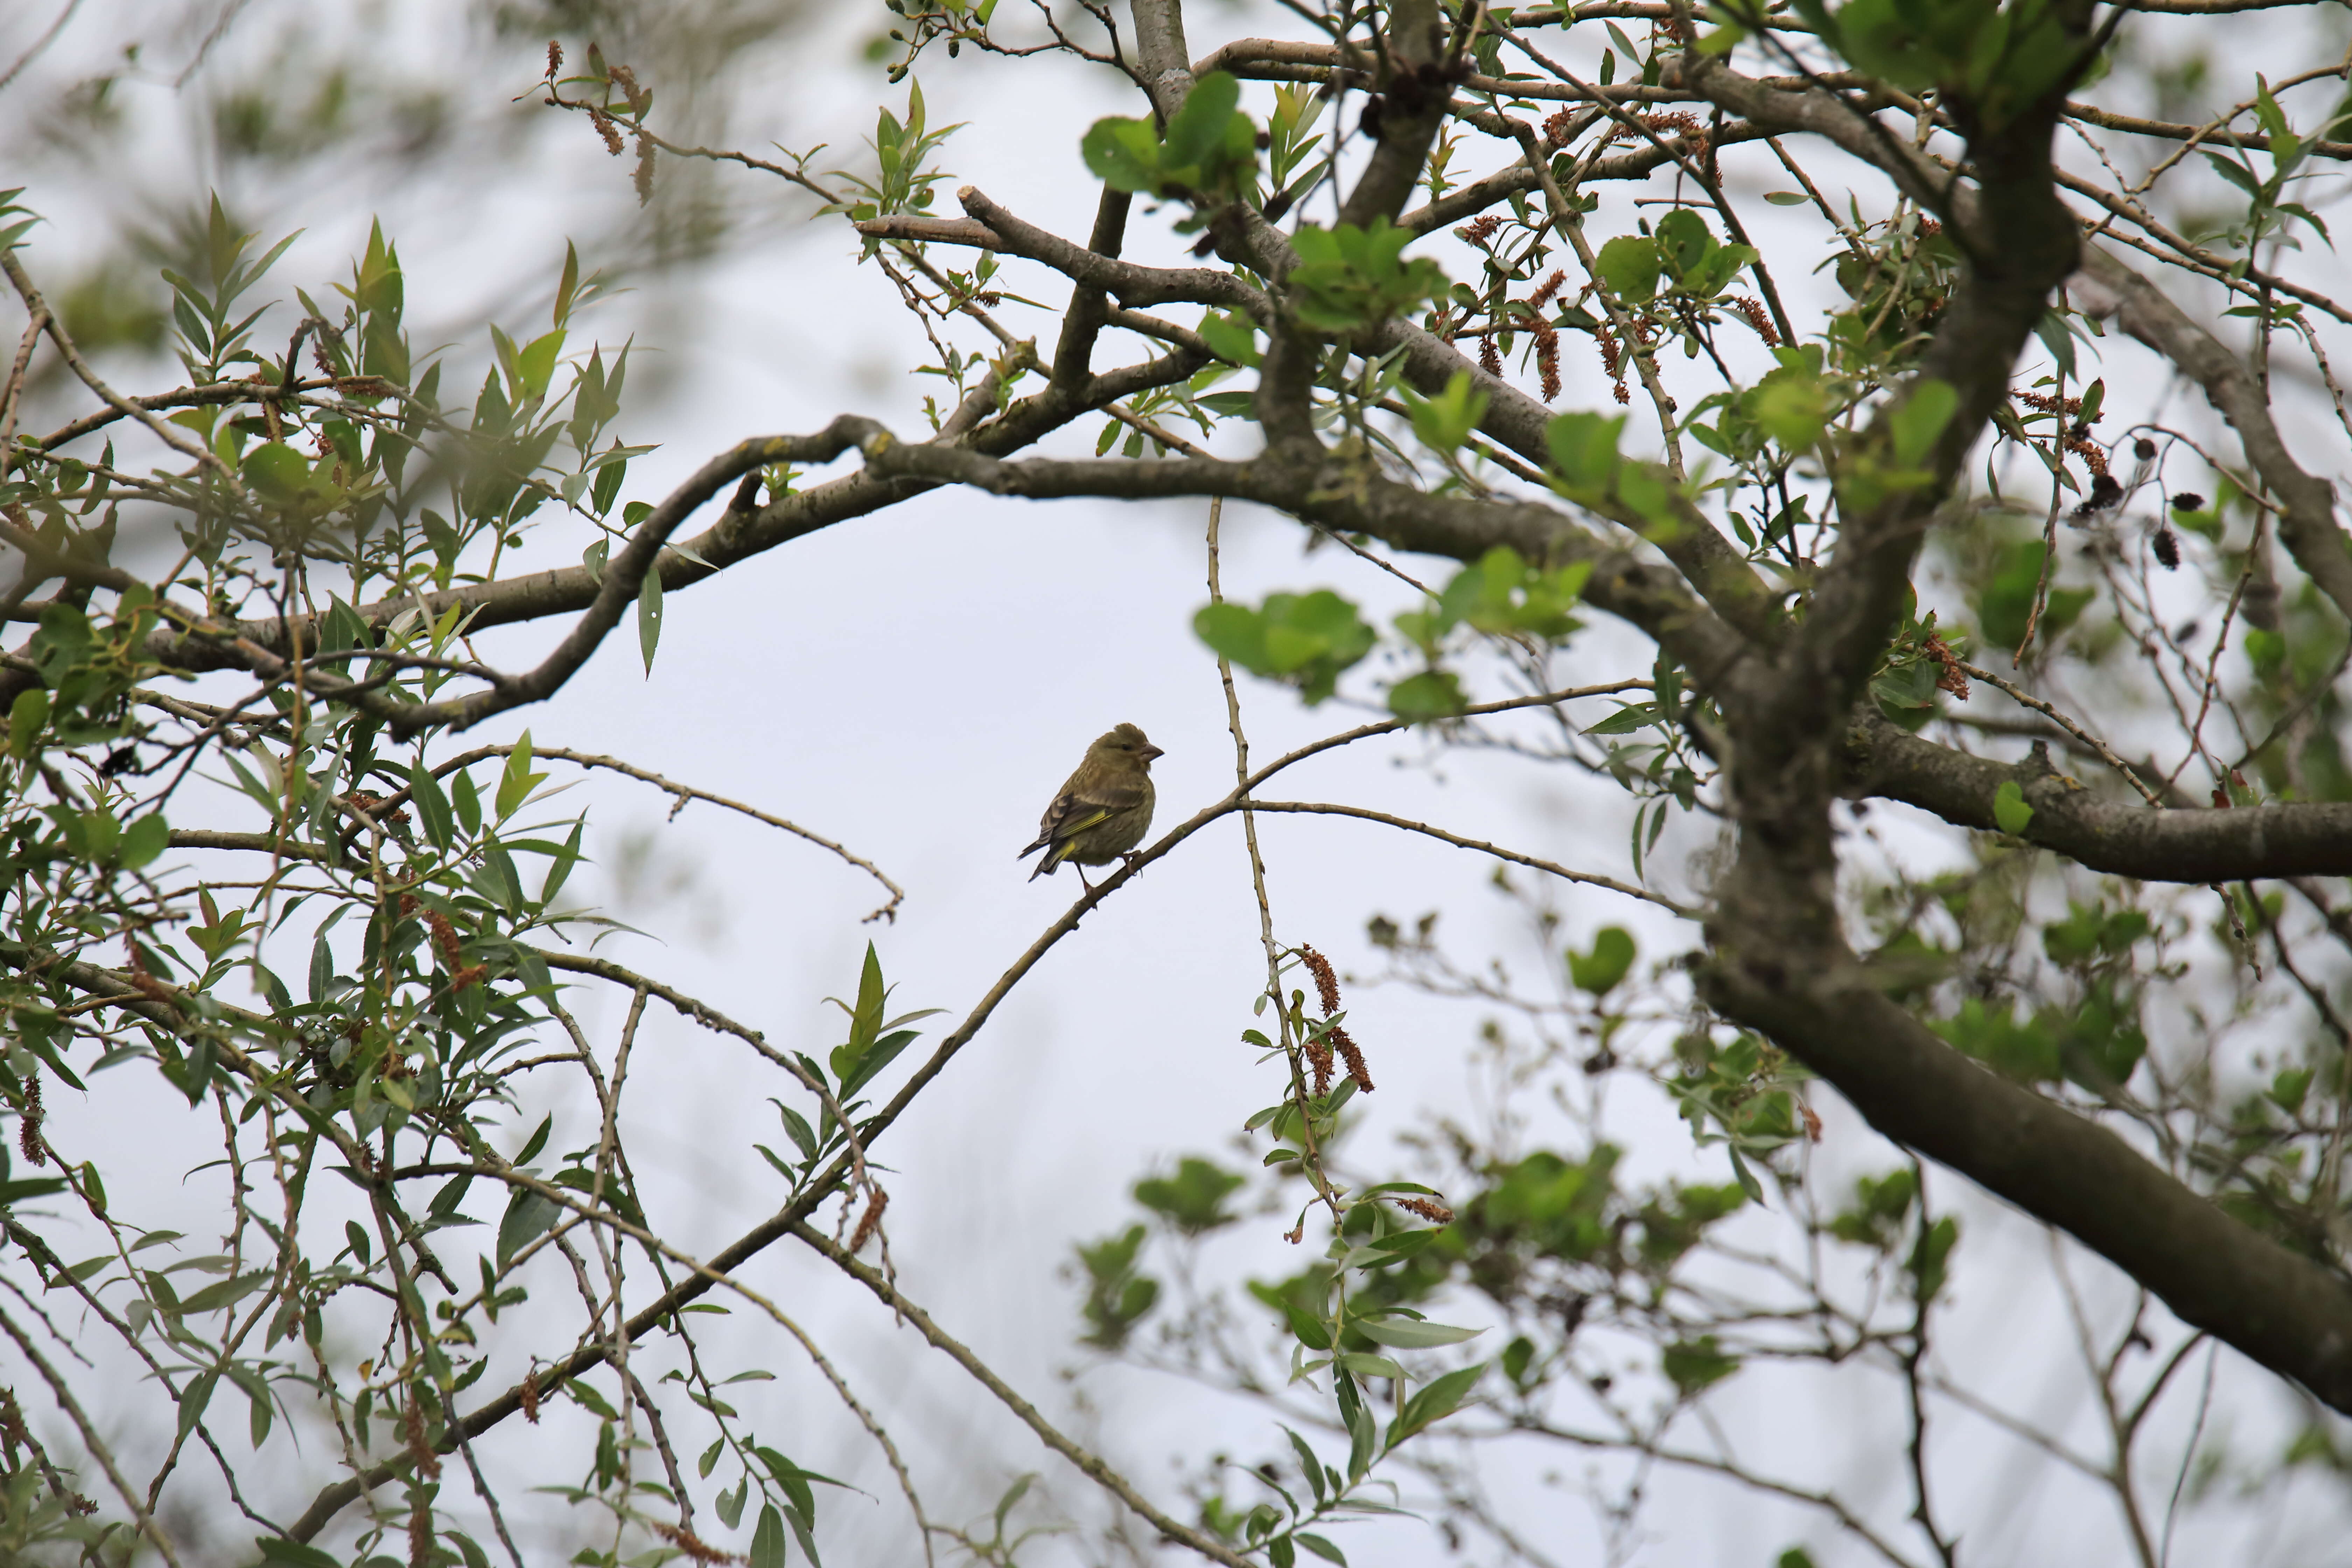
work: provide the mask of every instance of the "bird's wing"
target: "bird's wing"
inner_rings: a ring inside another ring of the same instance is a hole
[[[1138,806],[1144,796],[1142,784],[1118,781],[1103,781],[1066,787],[1047,808],[1041,820],[1039,837],[1015,858],[1024,858],[1052,844],[1066,840],[1106,820],[1110,815]]]

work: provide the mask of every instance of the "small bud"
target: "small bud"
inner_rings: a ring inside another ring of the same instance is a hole
[[[2168,570],[2177,569],[2180,559],[2177,538],[2168,527],[2159,525],[2152,539],[2152,549],[2159,563]]]
[[[2157,455],[2157,444],[2143,436],[2136,441],[2134,449],[2136,458],[2142,462],[2152,461]]]
[[[2207,500],[2200,494],[2192,492],[2181,492],[2171,497],[2169,504],[2173,510],[2190,512],[2203,510]]]

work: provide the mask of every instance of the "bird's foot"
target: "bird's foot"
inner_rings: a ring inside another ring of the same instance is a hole
[[[1121,857],[1126,871],[1130,875],[1139,874],[1142,863],[1142,856],[1138,852],[1128,852]]]

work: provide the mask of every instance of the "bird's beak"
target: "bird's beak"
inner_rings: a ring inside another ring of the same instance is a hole
[[[1165,754],[1163,749],[1148,743],[1140,754],[1140,759],[1146,763]]]

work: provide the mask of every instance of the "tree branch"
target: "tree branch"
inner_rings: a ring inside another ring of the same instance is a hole
[[[2093,870],[2154,882],[2197,884],[2311,875],[2352,875],[2352,802],[2295,802],[2225,809],[2159,809],[2102,798],[2053,768],[2040,746],[2027,762],[2013,764],[1971,756],[1910,734],[1874,713],[1858,718],[1845,743],[1846,794],[1902,801],[1960,826],[1997,832],[1992,801],[2000,784],[2015,783],[2034,813],[2019,837],[2061,854]]]

